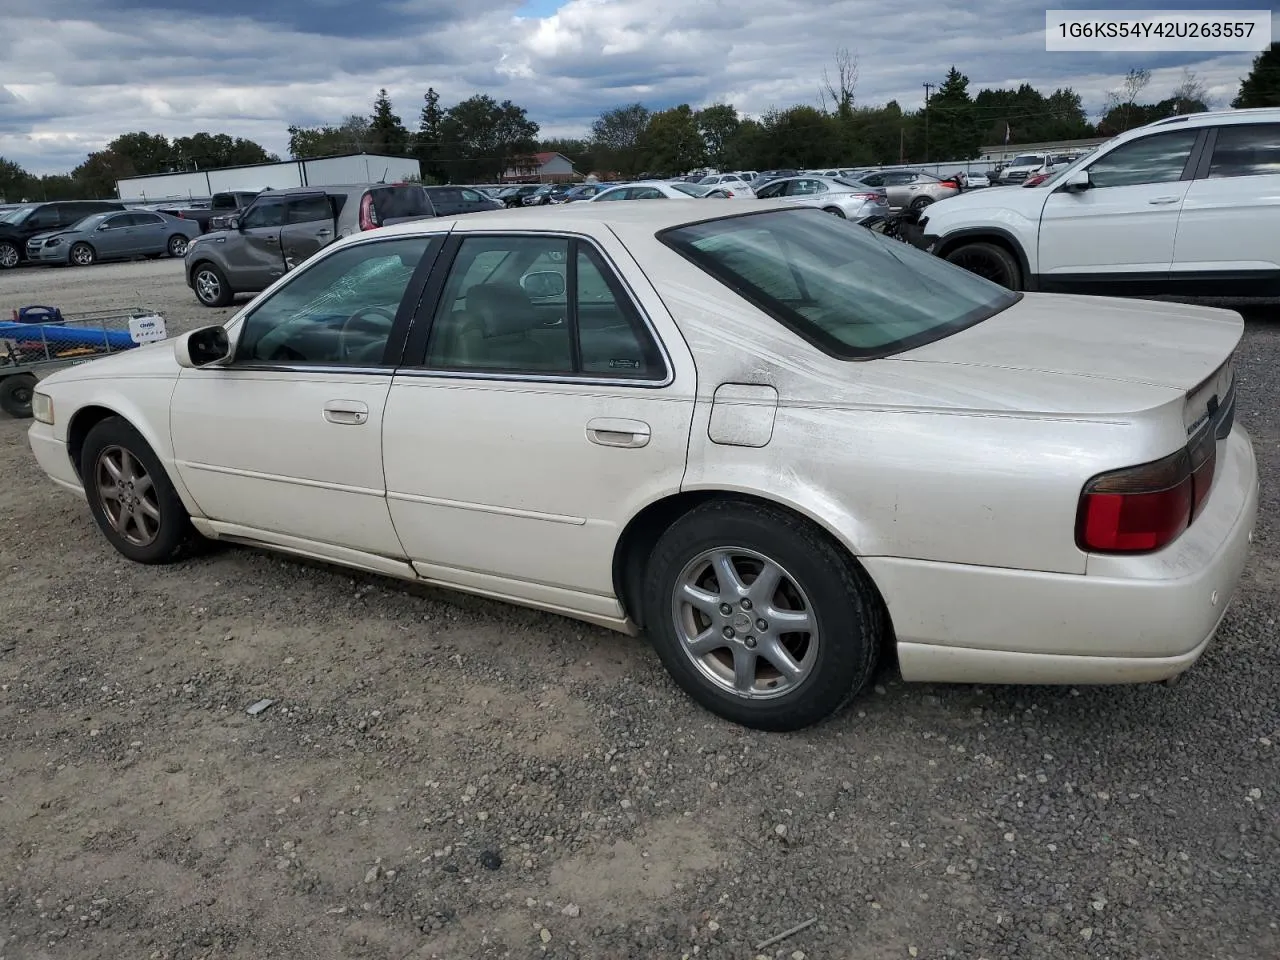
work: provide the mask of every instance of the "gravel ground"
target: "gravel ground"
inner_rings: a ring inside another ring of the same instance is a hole
[[[1275,478],[1280,467],[1280,316],[1255,312],[1242,351],[1241,416],[1252,432],[1264,475],[1263,509],[1249,571],[1216,643],[1181,685],[1074,689],[903,685],[891,672],[839,718],[797,736],[756,734],[713,719],[675,690],[644,643],[550,616],[234,548],[160,570],[128,564],[105,544],[83,504],[46,483],[27,450],[23,423],[0,418],[0,879],[0,956],[6,960],[295,958],[686,957],[1199,960],[1280,957],[1280,657],[1276,646],[1280,575]],[[83,310],[134,301],[164,310],[174,331],[227,314],[198,308],[172,261],[70,271],[24,270],[0,276],[0,311],[32,301]],[[813,917],[817,922],[766,950],[755,944]],[[276,702],[254,717],[245,709],[263,697]]]

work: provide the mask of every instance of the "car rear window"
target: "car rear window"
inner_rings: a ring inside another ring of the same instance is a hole
[[[819,349],[837,358],[855,360],[883,357],[941,339],[1003,311],[1022,296],[902,242],[886,238],[858,225],[813,208],[740,215],[667,229],[657,234],[660,240]]]
[[[434,210],[426,193],[421,187],[413,185],[377,187],[372,192],[379,223],[385,223],[388,219],[419,216],[430,216],[434,214]]]

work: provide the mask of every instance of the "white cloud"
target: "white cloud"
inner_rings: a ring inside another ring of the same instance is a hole
[[[414,127],[426,87],[434,85],[447,105],[479,91],[523,105],[548,135],[583,134],[601,110],[639,99],[655,107],[727,101],[752,114],[797,102],[816,103],[822,70],[842,45],[859,54],[858,102],[874,104],[896,98],[906,109],[920,106],[925,81],[937,83],[953,63],[971,79],[971,89],[1028,82],[1045,91],[1071,85],[1095,113],[1130,66],[1151,67],[1150,101],[1169,95],[1187,64],[1195,69],[1220,107],[1233,97],[1253,55],[1046,54],[1042,10],[1014,0],[974,0],[962,7],[920,0],[573,0],[546,17],[520,16],[519,0],[475,0],[463,6],[440,0],[366,0],[361,4],[293,0],[272,5],[230,0],[180,13],[181,0],[113,0],[93,6],[74,0],[0,0],[0,155],[38,172],[64,172],[119,133],[136,130],[178,136],[204,130],[248,137],[283,155],[289,123],[313,124],[368,110],[378,88],[387,87],[405,124]]]

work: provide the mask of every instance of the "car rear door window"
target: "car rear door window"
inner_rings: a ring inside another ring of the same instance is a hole
[[[147,213],[135,213],[127,215],[131,225],[153,227],[161,224],[164,222],[162,218],[155,214]]]
[[[1209,178],[1249,177],[1280,174],[1280,124],[1251,124],[1219,127],[1208,174]]]
[[[1199,134],[1199,130],[1181,130],[1148,136],[1118,146],[1088,166],[1091,187],[1099,188],[1179,181]]]
[[[290,224],[310,223],[320,221],[327,221],[333,219],[333,211],[327,195],[323,194],[317,194],[291,199],[287,205],[286,222]]]
[[[434,209],[425,190],[415,185],[375,187],[372,191],[378,223],[384,223],[391,219],[413,217],[425,217],[434,215]]]

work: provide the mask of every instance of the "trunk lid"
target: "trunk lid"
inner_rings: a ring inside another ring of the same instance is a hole
[[[1032,371],[1175,388],[1184,392],[1194,390],[1219,371],[1235,350],[1245,329],[1240,315],[1231,311],[1170,303],[1081,296],[1027,294],[1019,303],[983,322],[938,341],[897,355],[894,360]]]
[[[998,380],[1000,371],[1015,371],[1092,381],[1093,388],[1086,388],[1094,401],[1104,401],[1117,384],[1169,388],[1184,394],[1183,424],[1189,436],[1222,408],[1235,404],[1233,355],[1243,335],[1244,323],[1238,312],[1172,303],[1082,296],[1030,294],[1004,312],[943,340],[898,355],[895,360],[970,368],[988,368]]]

